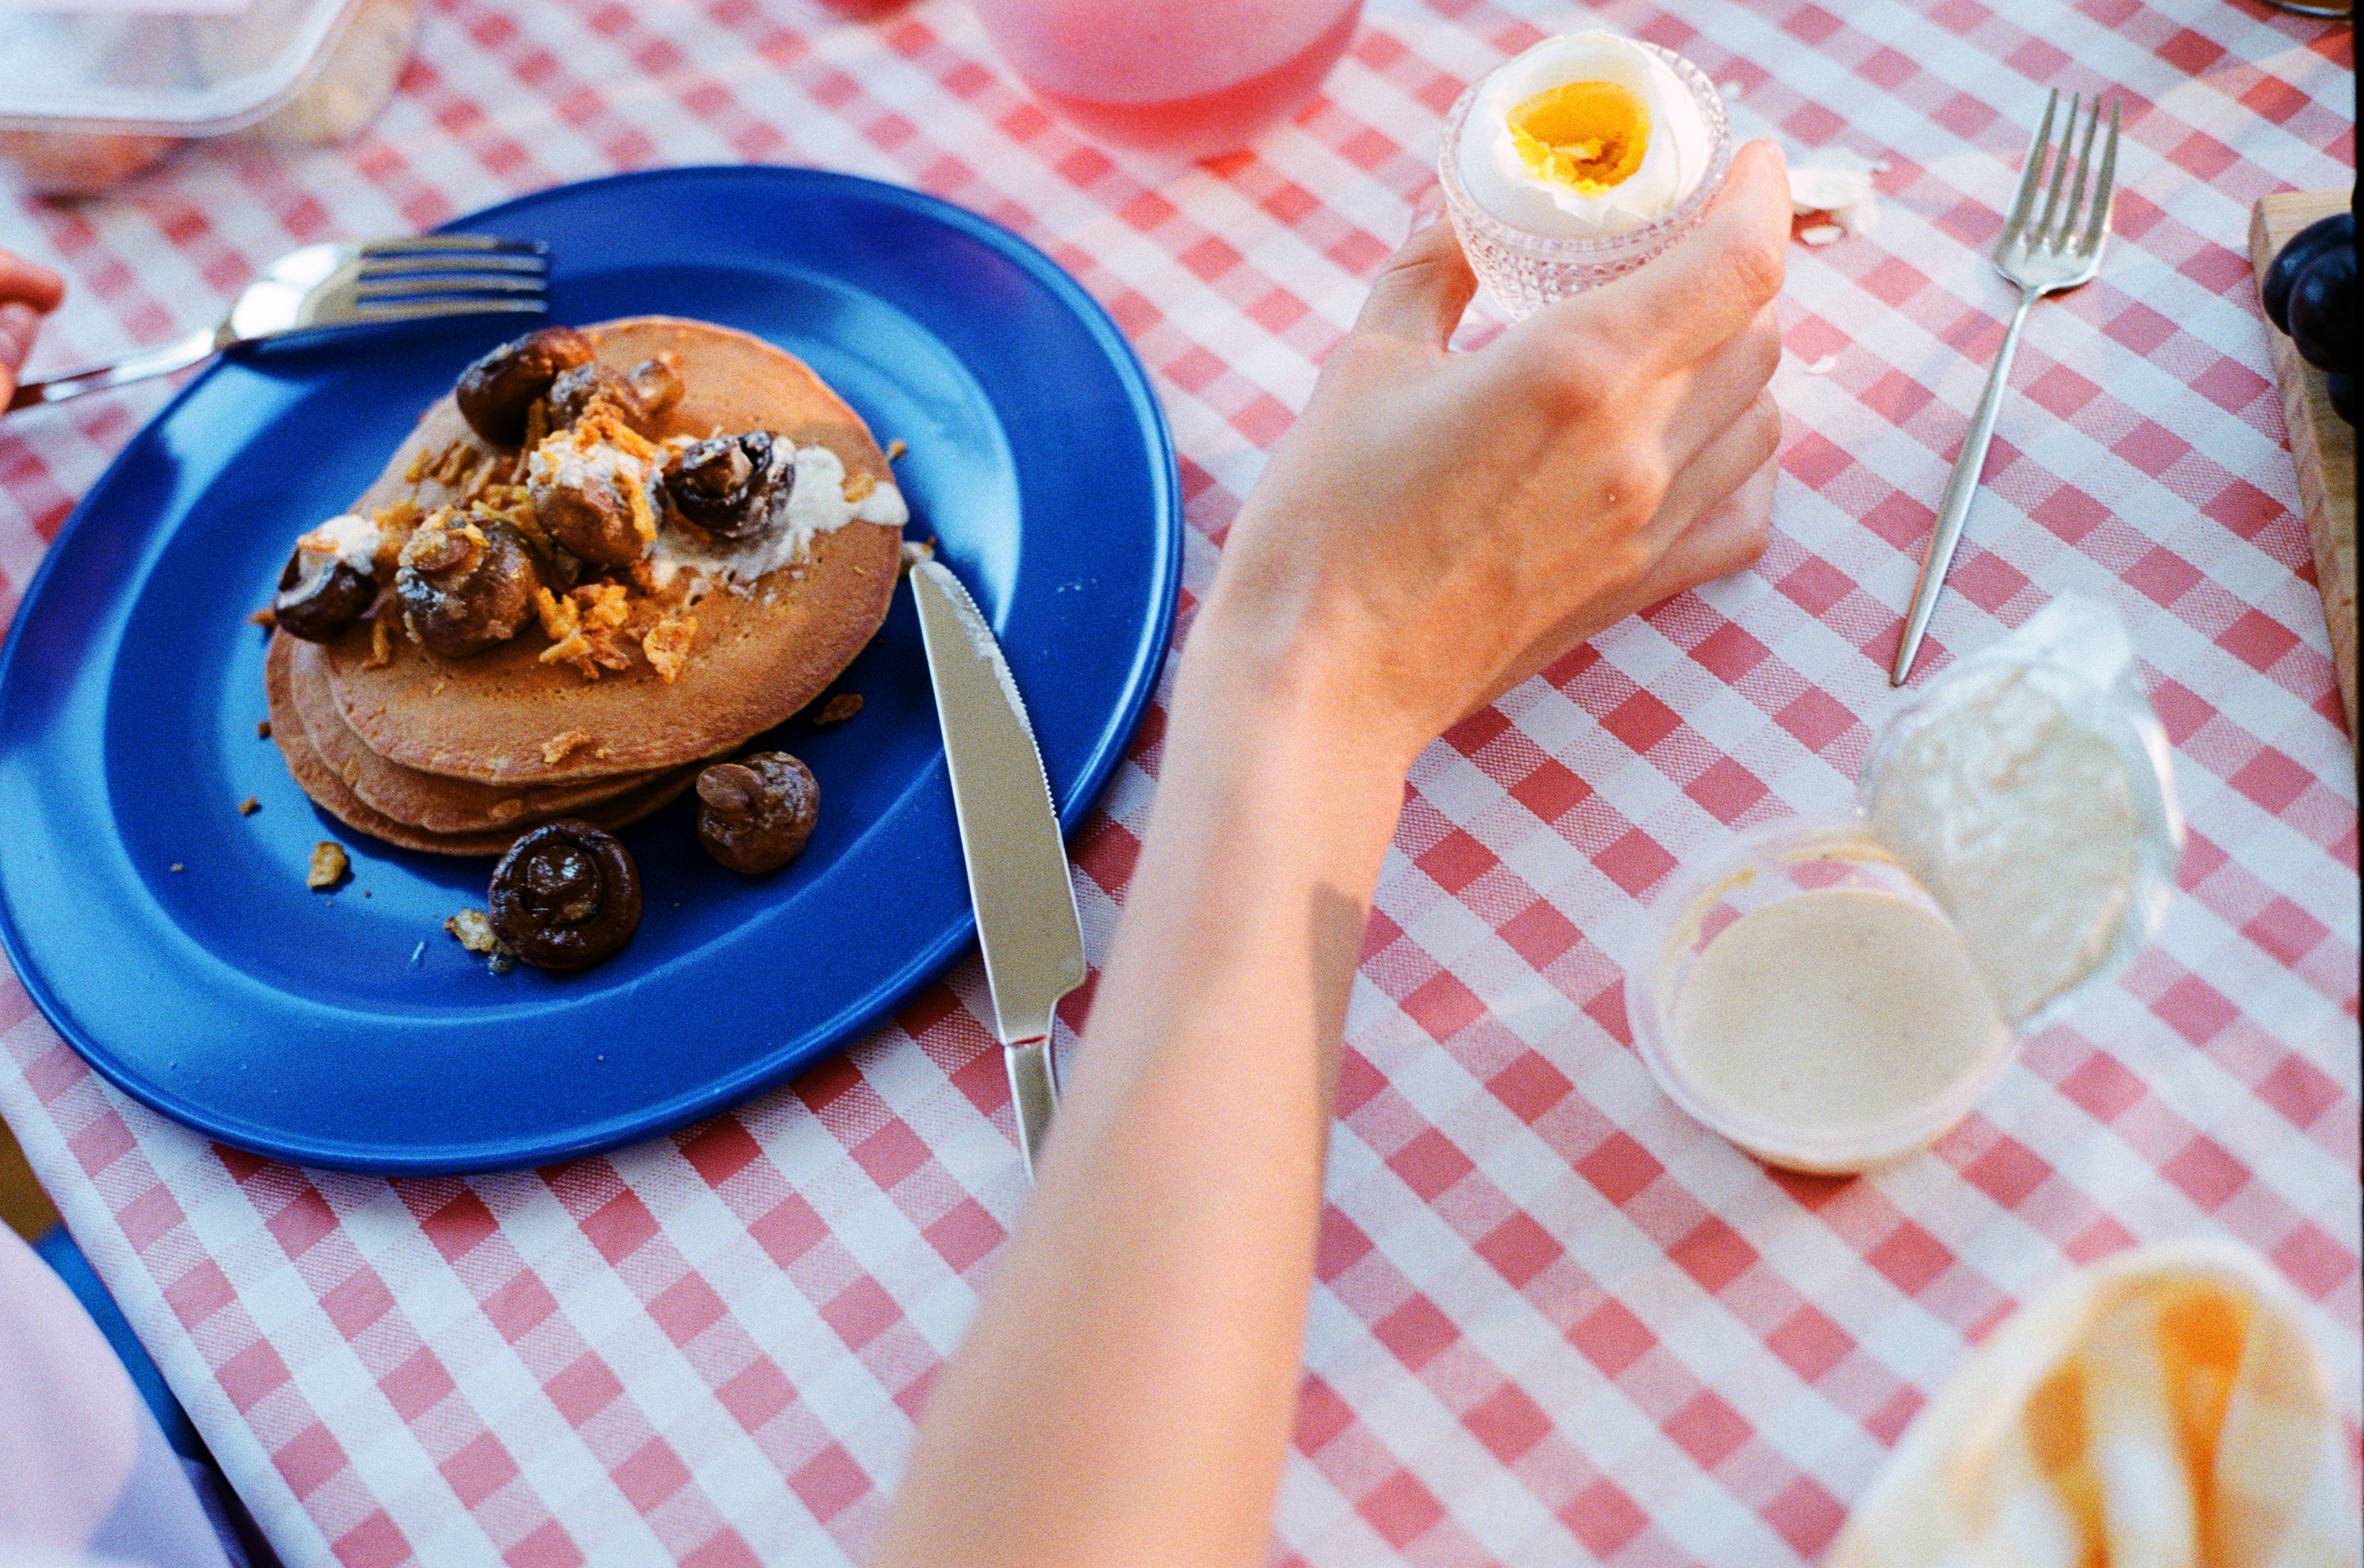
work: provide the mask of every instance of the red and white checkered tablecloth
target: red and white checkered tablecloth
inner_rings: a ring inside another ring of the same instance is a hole
[[[1243,155],[1176,172],[1102,151],[1031,104],[956,0],[862,26],[795,0],[437,0],[391,109],[351,148],[181,159],[102,201],[0,206],[0,243],[61,268],[73,286],[33,366],[56,370],[209,322],[241,281],[295,243],[415,227],[550,183],[652,164],[808,161],[919,185],[1003,221],[1049,250],[1113,310],[1157,378],[1173,419],[1189,504],[1185,622],[1227,523],[1426,184],[1441,115],[1467,81],[1540,34],[1597,22],[1679,49],[1800,150],[1838,147],[1885,161],[1878,229],[1791,255],[1779,396],[1790,422],[1773,547],[1760,567],[1618,628],[1421,758],[1355,985],[1296,1440],[1274,1530],[1287,1562],[1774,1564],[1817,1558],[1912,1414],[2012,1306],[2081,1262],[2150,1238],[2221,1231],[2269,1256],[2301,1294],[2352,1424],[2359,1388],[2358,903],[2356,782],[2244,244],[2250,203],[2270,190],[2345,185],[2354,165],[2349,34],[2240,0],[1377,0],[1321,101]],[[299,1170],[213,1145],[127,1100],[87,1070],[0,975],[0,1107],[233,1481],[290,1563],[832,1563],[859,1552],[905,1460],[915,1414],[1027,1194],[973,958],[842,1058],[682,1136],[541,1172],[400,1182]],[[1983,644],[2071,589],[2123,612],[2170,737],[2191,831],[2180,898],[2152,950],[2066,1024],[2035,1034],[2000,1086],[1927,1156],[1857,1182],[1777,1176],[1688,1121],[1658,1095],[1630,1047],[1618,984],[1643,897],[1678,858],[1735,827],[1839,804],[1892,696],[1883,676],[1924,535],[2010,299],[1984,260],[2046,86],[2126,95],[2116,239],[2101,279],[2033,317],[1980,508],[1934,626],[1935,658]],[[79,495],[167,393],[151,386],[0,428],[0,616]],[[1090,951],[1105,951],[1154,786],[1157,711],[1074,848]]]

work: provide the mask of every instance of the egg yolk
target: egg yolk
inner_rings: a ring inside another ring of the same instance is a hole
[[[1643,100],[1626,88],[1607,81],[1569,82],[1527,99],[1510,113],[1507,123],[1521,160],[1535,176],[1590,196],[1621,183],[1639,167],[1648,144],[1651,119]]]

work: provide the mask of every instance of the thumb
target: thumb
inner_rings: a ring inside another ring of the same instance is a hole
[[[1390,337],[1441,349],[1455,328],[1477,287],[1477,279],[1463,253],[1451,224],[1435,214],[1433,203],[1422,202],[1430,221],[1417,227],[1402,247],[1385,261],[1355,323],[1355,331]]]

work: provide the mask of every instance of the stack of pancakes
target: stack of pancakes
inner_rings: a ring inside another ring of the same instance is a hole
[[[730,752],[805,706],[854,658],[883,620],[897,576],[899,528],[858,518],[820,534],[807,555],[751,582],[715,589],[682,609],[697,622],[687,662],[669,682],[635,650],[630,667],[590,679],[570,663],[541,662],[550,640],[531,623],[513,639],[468,658],[445,658],[399,632],[374,639],[367,616],[326,644],[273,631],[265,669],[273,733],[295,778],[317,805],[353,828],[404,848],[459,855],[499,854],[525,828],[563,816],[614,829],[656,810],[691,785],[703,762]],[[799,361],[755,337],[700,322],[638,317],[584,328],[602,362],[622,371],[660,353],[673,354],[686,394],[653,432],[658,439],[764,430],[835,452],[848,475],[891,486],[889,464],[860,417]],[[352,512],[367,518],[404,502],[421,516],[459,499],[506,458],[474,435],[448,395],[431,407]],[[379,615],[397,617],[388,548],[379,550]]]

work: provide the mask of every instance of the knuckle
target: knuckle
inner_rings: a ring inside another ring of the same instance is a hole
[[[1619,357],[1609,351],[1594,334],[1587,333],[1556,333],[1535,377],[1537,390],[1547,412],[1564,418],[1576,418],[1613,406],[1618,401],[1623,368]]]
[[[1753,309],[1760,309],[1779,295],[1784,280],[1786,257],[1782,251],[1752,236],[1740,235],[1724,248],[1722,258],[1723,282],[1731,289],[1732,296],[1747,304]]]
[[[1603,518],[1619,535],[1639,530],[1656,511],[1664,497],[1670,480],[1664,461],[1642,450],[1626,450],[1603,460],[1599,470],[1597,506]]]

